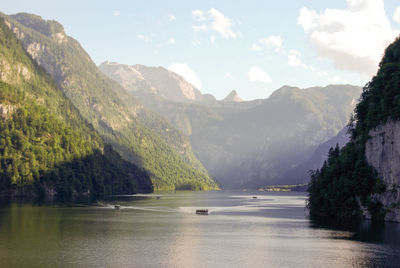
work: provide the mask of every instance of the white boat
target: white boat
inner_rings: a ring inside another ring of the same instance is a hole
[[[209,213],[208,214],[208,209],[197,209],[196,212],[196,214],[201,215],[208,215]]]

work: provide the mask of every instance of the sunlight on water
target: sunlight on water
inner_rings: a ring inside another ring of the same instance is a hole
[[[383,229],[371,229],[367,224],[357,232],[342,231],[313,227],[304,215],[305,195],[300,193],[252,193],[255,195],[221,191],[219,192],[185,192],[127,196],[119,196],[88,206],[50,204],[40,206],[27,203],[16,203],[8,204],[0,208],[0,267],[171,267],[395,267],[400,261],[400,228],[398,224],[389,224]],[[196,215],[196,209],[209,209],[209,215]],[[120,205],[120,209],[115,209],[116,204]]]

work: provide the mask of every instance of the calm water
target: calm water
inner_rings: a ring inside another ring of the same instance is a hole
[[[160,194],[161,198],[157,199],[155,195],[120,197],[118,201],[104,201],[102,206],[37,205],[28,203],[11,203],[0,208],[0,267],[6,267],[341,267],[400,267],[400,224],[386,224],[385,228],[374,230],[366,224],[357,232],[340,231],[314,227],[304,215],[305,194],[293,193],[248,193],[219,191],[221,192],[182,192],[167,194]],[[209,208],[210,216],[195,215],[196,208]],[[117,202],[121,205],[121,210],[117,212],[112,205]],[[257,195],[258,199],[252,199],[253,195]]]

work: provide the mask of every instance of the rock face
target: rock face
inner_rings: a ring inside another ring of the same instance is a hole
[[[386,192],[383,194],[377,197],[382,203],[388,212],[385,219],[389,221],[395,221],[400,222],[400,121],[390,121],[385,124],[379,126],[369,132],[370,138],[367,142],[365,151],[367,162],[376,169],[379,175],[386,185]]]
[[[136,91],[151,92],[163,97],[166,99],[178,102],[206,101],[209,99],[203,96],[203,94],[195,87],[179,75],[162,67],[150,67],[139,64],[132,66],[106,61],[99,66],[99,69],[104,73],[121,84],[127,91],[133,93]]]
[[[13,113],[14,109],[14,106],[13,106],[9,104],[4,104],[0,103],[0,115],[2,118],[6,118],[11,117],[9,116]]]

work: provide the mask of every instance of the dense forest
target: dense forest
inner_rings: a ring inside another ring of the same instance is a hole
[[[90,194],[94,196],[102,196],[106,194],[133,193],[138,191],[149,192],[153,190],[149,175],[143,170],[134,165],[123,160],[110,146],[106,144],[94,130],[81,116],[73,105],[58,88],[54,80],[40,67],[31,59],[2,18],[0,24],[0,179],[0,194],[45,195],[56,194],[60,196],[71,196],[77,194]]]
[[[373,168],[368,165],[365,156],[365,145],[369,137],[369,131],[379,125],[391,120],[400,120],[400,41],[398,37],[386,50],[383,58],[380,63],[378,72],[364,88],[358,104],[355,109],[355,115],[350,119],[349,128],[351,140],[341,151],[338,147],[330,149],[328,159],[321,169],[311,172],[311,181],[309,185],[309,195],[308,206],[310,210],[310,216],[315,219],[334,220],[340,222],[349,222],[362,219],[362,207],[367,208],[373,220],[379,221],[384,218],[386,211],[378,200],[373,195],[383,193],[387,187]]]
[[[147,171],[156,190],[170,190],[179,189],[206,190],[219,188],[203,166],[196,158],[193,153],[188,139],[178,131],[163,117],[146,109],[138,100],[128,94],[123,88],[100,72],[95,64],[77,41],[66,35],[61,24],[55,21],[46,21],[38,16],[25,13],[9,16],[2,14],[0,16],[4,17],[19,37],[24,47],[34,55],[36,61],[50,73],[59,87],[79,111],[83,118],[88,121],[99,134],[119,152],[124,159],[134,163]]]

